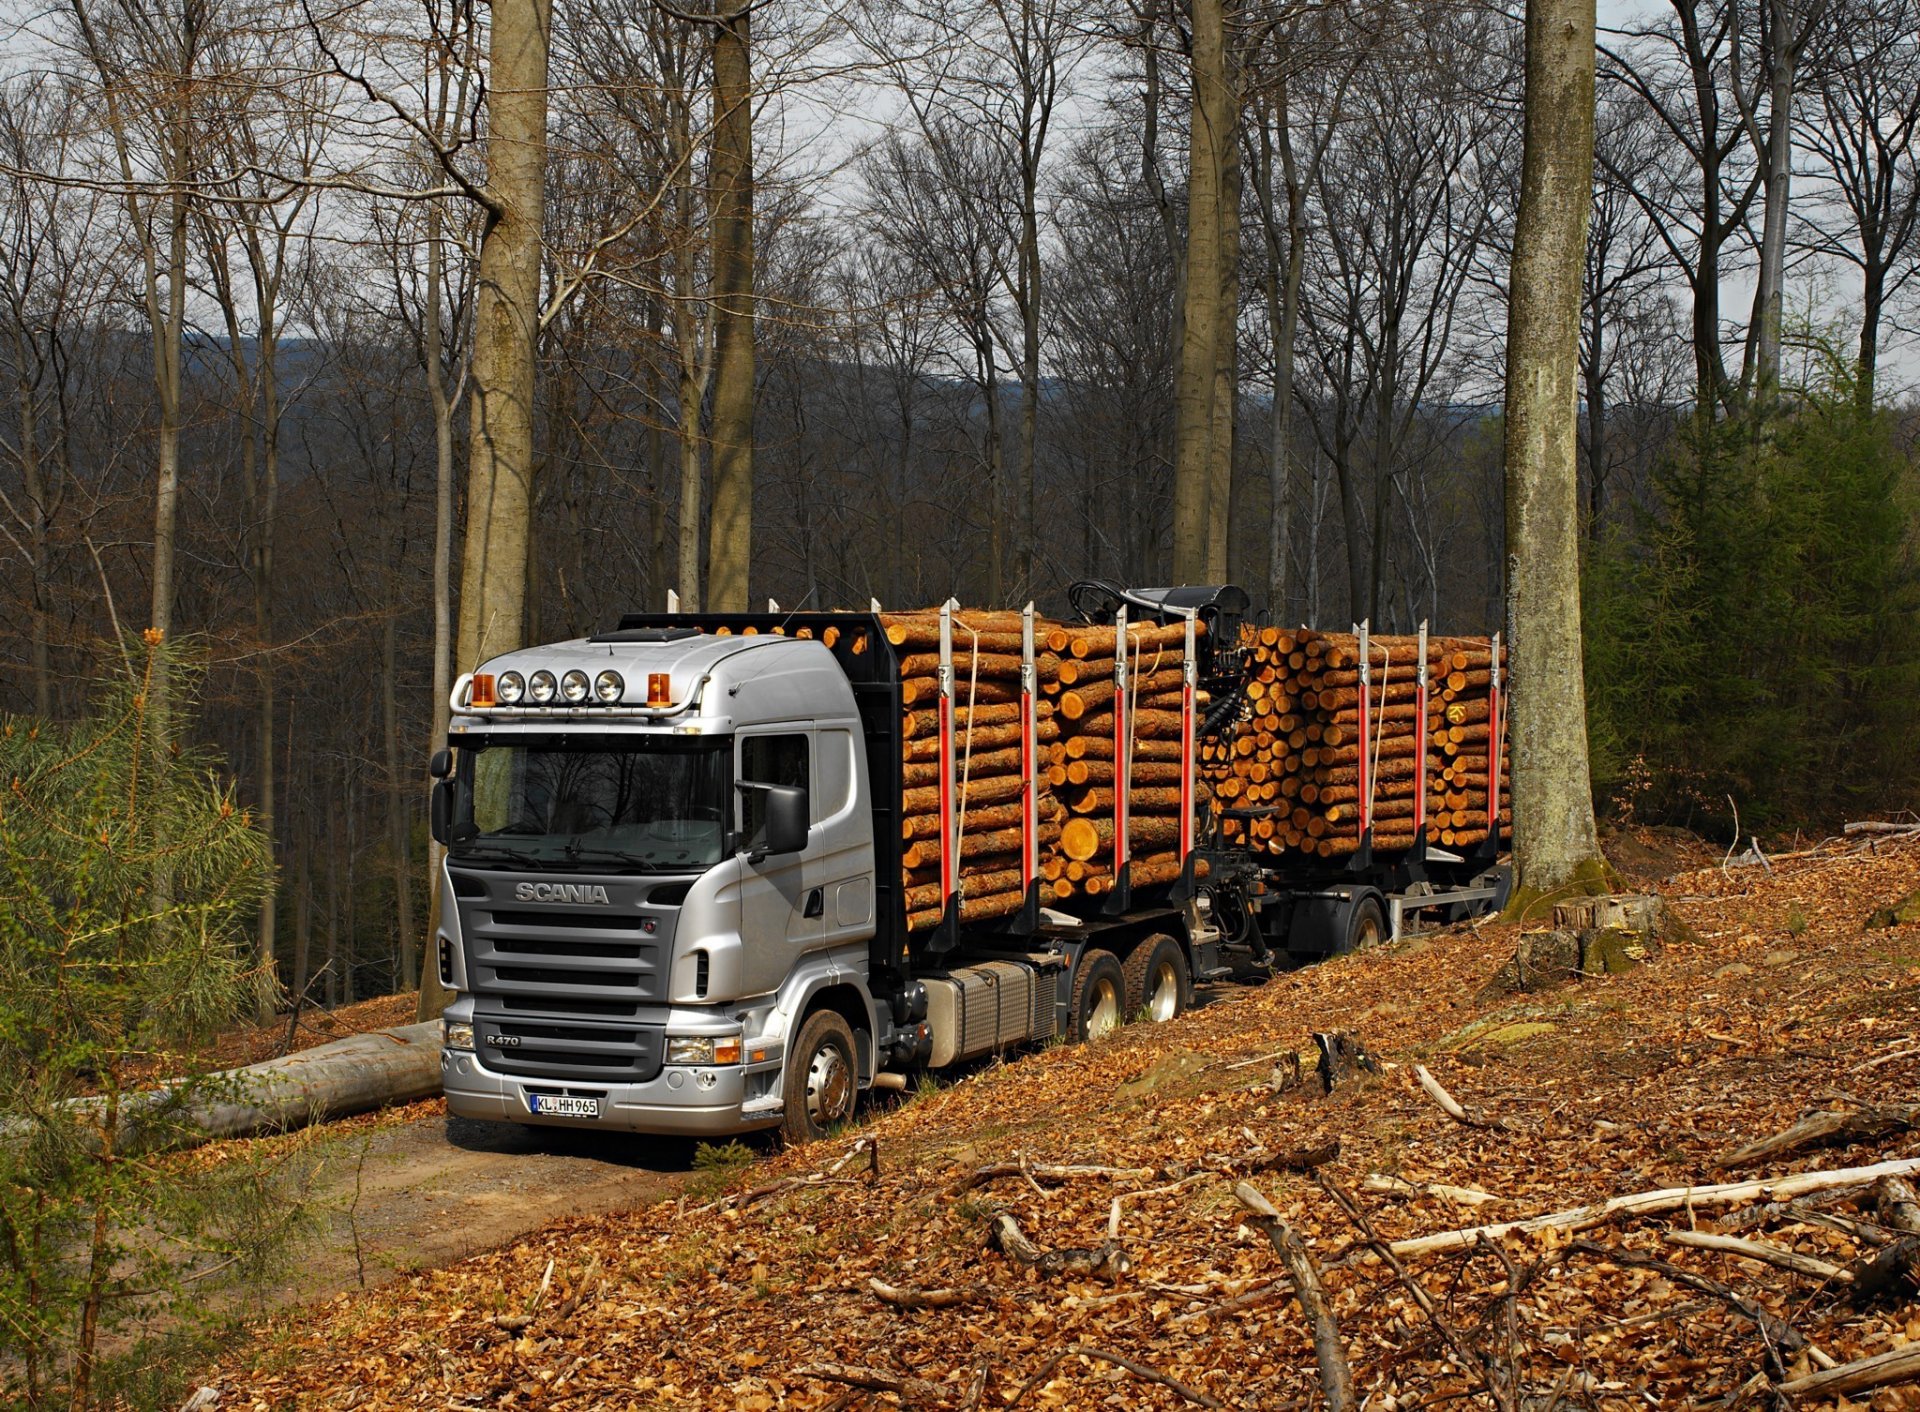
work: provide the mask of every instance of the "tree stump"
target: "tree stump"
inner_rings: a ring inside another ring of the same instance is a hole
[[[1513,956],[1488,983],[1481,993],[1483,999],[1552,989],[1572,981],[1627,972],[1655,956],[1663,945],[1692,940],[1691,929],[1656,895],[1615,895],[1572,899],[1554,906],[1554,930],[1520,936]]]

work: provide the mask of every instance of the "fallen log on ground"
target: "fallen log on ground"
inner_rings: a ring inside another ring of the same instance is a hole
[[[1243,1181],[1234,1187],[1235,1198],[1248,1210],[1251,1223],[1261,1229],[1289,1271],[1297,1301],[1310,1330],[1322,1390],[1329,1412],[1348,1412],[1355,1407],[1351,1368],[1316,1264],[1307,1248],[1262,1193]]]
[[[1779,1133],[1744,1146],[1717,1159],[1715,1165],[1725,1170],[1792,1154],[1814,1147],[1874,1140],[1909,1129],[1920,1120],[1920,1104],[1896,1104],[1837,1111],[1815,1112]]]
[[[1920,1157],[1887,1161],[1869,1166],[1792,1174],[1744,1182],[1669,1188],[1618,1196],[1604,1201],[1529,1218],[1403,1239],[1391,1244],[1394,1255],[1410,1255],[1471,1248],[1483,1237],[1496,1240],[1509,1234],[1530,1234],[1549,1229],[1582,1230],[1601,1225],[1618,1216],[1660,1214],[1685,1208],[1700,1210],[1736,1205],[1757,1199],[1782,1200],[1841,1187],[1866,1187],[1882,1177],[1920,1174]]]
[[[211,1141],[288,1131],[390,1105],[428,1098],[441,1093],[442,1022],[433,1020],[350,1036],[280,1058],[125,1097],[115,1141],[121,1149],[151,1152],[187,1148]],[[73,1105],[77,1113],[99,1113],[102,1100],[90,1098]]]

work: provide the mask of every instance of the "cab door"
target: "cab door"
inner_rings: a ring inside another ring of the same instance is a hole
[[[765,841],[764,795],[751,789],[734,791],[741,866],[739,890],[745,995],[773,991],[785,979],[798,955],[817,944],[823,934],[824,897],[818,884],[810,882],[820,829],[810,826],[808,847],[800,853],[754,857]],[[814,732],[798,725],[761,727],[736,736],[736,779],[745,782],[800,787],[808,790],[810,825],[819,819],[818,793],[814,783]]]

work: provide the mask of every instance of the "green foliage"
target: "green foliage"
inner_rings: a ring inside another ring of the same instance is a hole
[[[714,1196],[730,1187],[738,1176],[758,1159],[755,1151],[735,1138],[724,1144],[698,1143],[692,1160],[695,1174],[688,1182],[689,1194],[702,1198]]]
[[[1828,358],[1822,380],[1773,416],[1694,424],[1655,481],[1656,506],[1632,532],[1607,538],[1590,553],[1585,588],[1588,699],[1595,783],[1622,811],[1643,821],[1724,822],[1730,795],[1746,825],[1812,821],[1909,797],[1920,776],[1913,696],[1920,679],[1920,583],[1914,544],[1915,465],[1899,448],[1890,415],[1860,405],[1852,380],[1838,358]]]
[[[271,875],[267,845],[206,757],[165,743],[183,735],[194,676],[187,661],[153,638],[129,664],[129,677],[104,688],[94,715],[69,726],[19,718],[0,719],[0,1071],[8,1076],[0,1101],[0,1350],[29,1408],[61,1400],[84,1408],[96,1393],[100,1340],[114,1325],[137,1313],[183,1318],[189,1289],[198,1297],[221,1277],[257,1273],[290,1216],[271,1163],[160,1157],[185,1106],[210,1095],[208,1080],[184,1077],[159,1098],[140,1089],[147,1075],[191,1073],[180,1052],[250,1006],[262,981],[252,965],[244,925]],[[161,672],[169,684],[163,721],[153,691]]]

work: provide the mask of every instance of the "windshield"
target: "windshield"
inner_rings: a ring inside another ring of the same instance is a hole
[[[711,867],[724,855],[732,756],[726,740],[686,741],[602,738],[517,738],[509,742],[461,742],[451,854],[458,860],[535,866],[614,865],[653,871],[687,871]]]

